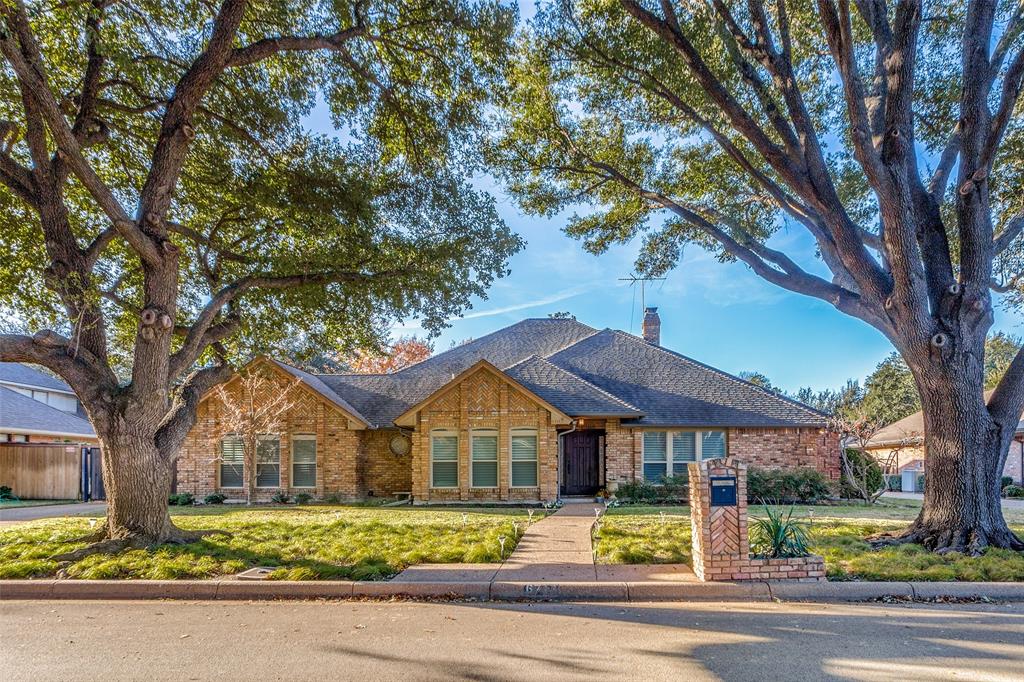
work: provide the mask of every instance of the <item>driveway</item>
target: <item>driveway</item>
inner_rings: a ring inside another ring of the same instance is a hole
[[[905,499],[923,501],[923,493],[914,493],[890,491],[883,494],[883,497],[899,499]],[[1005,510],[1017,510],[1024,511],[1024,499],[1016,499],[1004,498],[1002,501],[1002,508]]]
[[[106,502],[89,502],[87,503],[59,504],[42,506],[20,507],[5,509],[0,509],[0,526],[7,526],[22,522],[48,518],[60,518],[70,516],[106,516]]]
[[[1019,682],[1024,665],[1024,615],[1018,605],[928,605],[680,603],[631,604],[339,602],[7,602],[0,602],[0,655],[6,680],[251,680],[353,679],[358,680],[521,680],[525,679],[642,680],[975,680]]]

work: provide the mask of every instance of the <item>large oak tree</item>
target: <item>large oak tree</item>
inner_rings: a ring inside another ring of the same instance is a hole
[[[195,418],[199,397],[230,376],[233,362],[297,335],[313,345],[378,345],[389,320],[414,315],[435,329],[506,271],[507,258],[522,245],[497,216],[491,199],[465,184],[478,165],[473,150],[510,45],[515,13],[490,0],[159,1],[151,0],[5,0],[0,5],[0,185],[1,245],[0,306],[31,334],[0,334],[0,359],[39,363],[59,374],[77,391],[102,443],[109,516],[101,534],[107,545],[188,540],[169,520],[167,509],[174,459]],[[343,134],[327,139],[311,132],[306,121],[321,100]]]
[[[741,261],[770,283],[824,301],[878,329],[892,342],[912,372],[924,409],[929,477],[922,512],[913,525],[892,541],[920,542],[933,549],[979,552],[989,545],[1024,549],[1003,520],[999,500],[1000,473],[1024,404],[1024,355],[1018,353],[989,401],[984,399],[985,337],[993,321],[991,289],[1015,285],[1024,217],[1021,185],[1024,145],[1018,100],[1024,68],[1024,14],[1019,0],[741,0],[554,0],[543,5],[526,36],[494,156],[526,208],[546,215],[587,202],[593,209],[572,219],[567,229],[595,253],[645,234],[639,266],[654,275],[675,266],[685,243],[697,243],[727,261]],[[771,236],[781,229],[803,232],[815,245],[818,258],[781,250]]]

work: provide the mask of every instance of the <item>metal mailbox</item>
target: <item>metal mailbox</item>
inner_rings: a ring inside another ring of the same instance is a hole
[[[710,493],[711,491],[710,503],[711,507],[737,506],[737,478],[734,476],[714,476],[710,478]]]

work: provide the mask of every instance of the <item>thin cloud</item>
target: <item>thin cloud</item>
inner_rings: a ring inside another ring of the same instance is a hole
[[[546,297],[518,304],[485,310],[470,312],[457,319],[474,319],[495,316],[527,309],[548,305],[574,297],[586,292],[594,285],[588,284],[570,288]]]

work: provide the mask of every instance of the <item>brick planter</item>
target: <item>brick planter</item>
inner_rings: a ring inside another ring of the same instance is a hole
[[[696,576],[702,581],[745,580],[782,580],[812,582],[825,580],[824,558],[818,556],[778,559],[762,558],[750,556],[747,514],[747,464],[731,458],[693,462],[688,465],[689,474],[693,567]],[[735,478],[735,501],[729,504],[713,504],[711,490],[711,477],[726,479]]]

